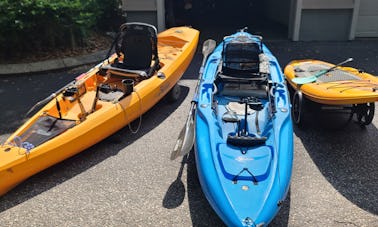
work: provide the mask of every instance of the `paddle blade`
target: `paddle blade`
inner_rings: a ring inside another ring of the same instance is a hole
[[[194,143],[194,124],[192,115],[190,115],[187,120],[186,124],[185,125],[181,131],[178,138],[174,148],[171,154],[171,155],[170,159],[173,160],[180,156],[183,156],[189,153]]]
[[[318,79],[317,78],[316,76],[312,76],[308,77],[297,77],[292,79],[292,83],[293,82],[300,85],[314,82]]]
[[[211,39],[207,39],[209,40],[204,41],[202,49],[202,54],[205,56],[204,59],[215,49],[216,45],[216,41]]]

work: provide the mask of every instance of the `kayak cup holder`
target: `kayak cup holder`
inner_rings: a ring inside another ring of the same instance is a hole
[[[125,96],[130,95],[133,91],[134,84],[134,80],[130,79],[125,79],[123,80],[122,81],[122,82],[124,90],[124,94]]]

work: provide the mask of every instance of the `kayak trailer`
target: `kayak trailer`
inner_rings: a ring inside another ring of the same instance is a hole
[[[343,67],[342,65],[354,59],[350,58],[336,65],[322,61],[309,59],[307,60],[295,60],[289,63],[284,69],[284,73],[292,93],[292,114],[293,122],[299,126],[303,123],[303,119],[307,111],[319,111],[327,113],[343,113],[348,115],[347,123],[351,121],[355,115],[359,125],[363,127],[370,124],[374,118],[375,108],[375,103],[378,99],[378,78],[361,70],[350,67]]]

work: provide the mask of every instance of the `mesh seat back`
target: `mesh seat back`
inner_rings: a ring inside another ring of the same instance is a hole
[[[250,39],[246,42],[241,42],[237,40],[225,44],[223,50],[223,64],[222,69],[223,73],[228,74],[235,72],[250,72],[254,73],[259,72],[259,54],[261,53],[259,44]]]
[[[121,26],[121,33],[116,45],[116,52],[118,56],[124,55],[123,63],[118,65],[118,67],[134,70],[145,70],[150,68],[152,60],[158,63],[157,44],[157,35],[156,28],[152,25],[141,23],[126,23]]]

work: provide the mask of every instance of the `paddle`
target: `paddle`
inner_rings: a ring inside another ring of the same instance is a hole
[[[174,148],[171,154],[171,160],[173,160],[180,156],[187,154],[191,149],[194,143],[194,123],[193,118],[195,105],[197,104],[197,101],[194,99],[191,104],[191,105],[185,125],[181,131],[178,138]],[[205,63],[210,53],[212,53],[216,45],[215,41],[211,39],[207,39],[203,44],[202,52],[203,58],[196,87],[195,92],[195,98],[198,94],[198,87],[202,78]]]
[[[348,59],[326,70],[322,70],[320,71],[316,74],[312,76],[306,77],[297,77],[293,79],[292,78],[292,83],[293,82],[300,85],[303,84],[311,83],[317,80],[317,78],[337,68],[337,67],[342,65],[348,62],[354,61],[353,60],[353,58],[348,58]]]
[[[75,78],[75,79],[67,84],[61,88],[44,99],[38,102],[32,107],[30,109],[25,115],[26,116],[28,116],[35,108],[39,106],[47,103],[50,101],[62,92],[67,88],[75,84],[76,81],[80,80],[86,76],[92,71],[99,68],[103,65],[106,60],[106,59],[94,67],[93,67],[85,73],[83,73]]]
[[[72,85],[76,82],[74,81],[76,80],[72,81],[66,85],[50,95],[44,99],[38,102],[32,107],[31,106],[30,110],[24,115],[27,116],[37,107],[41,105],[45,104],[50,101],[63,91],[63,90]]]

